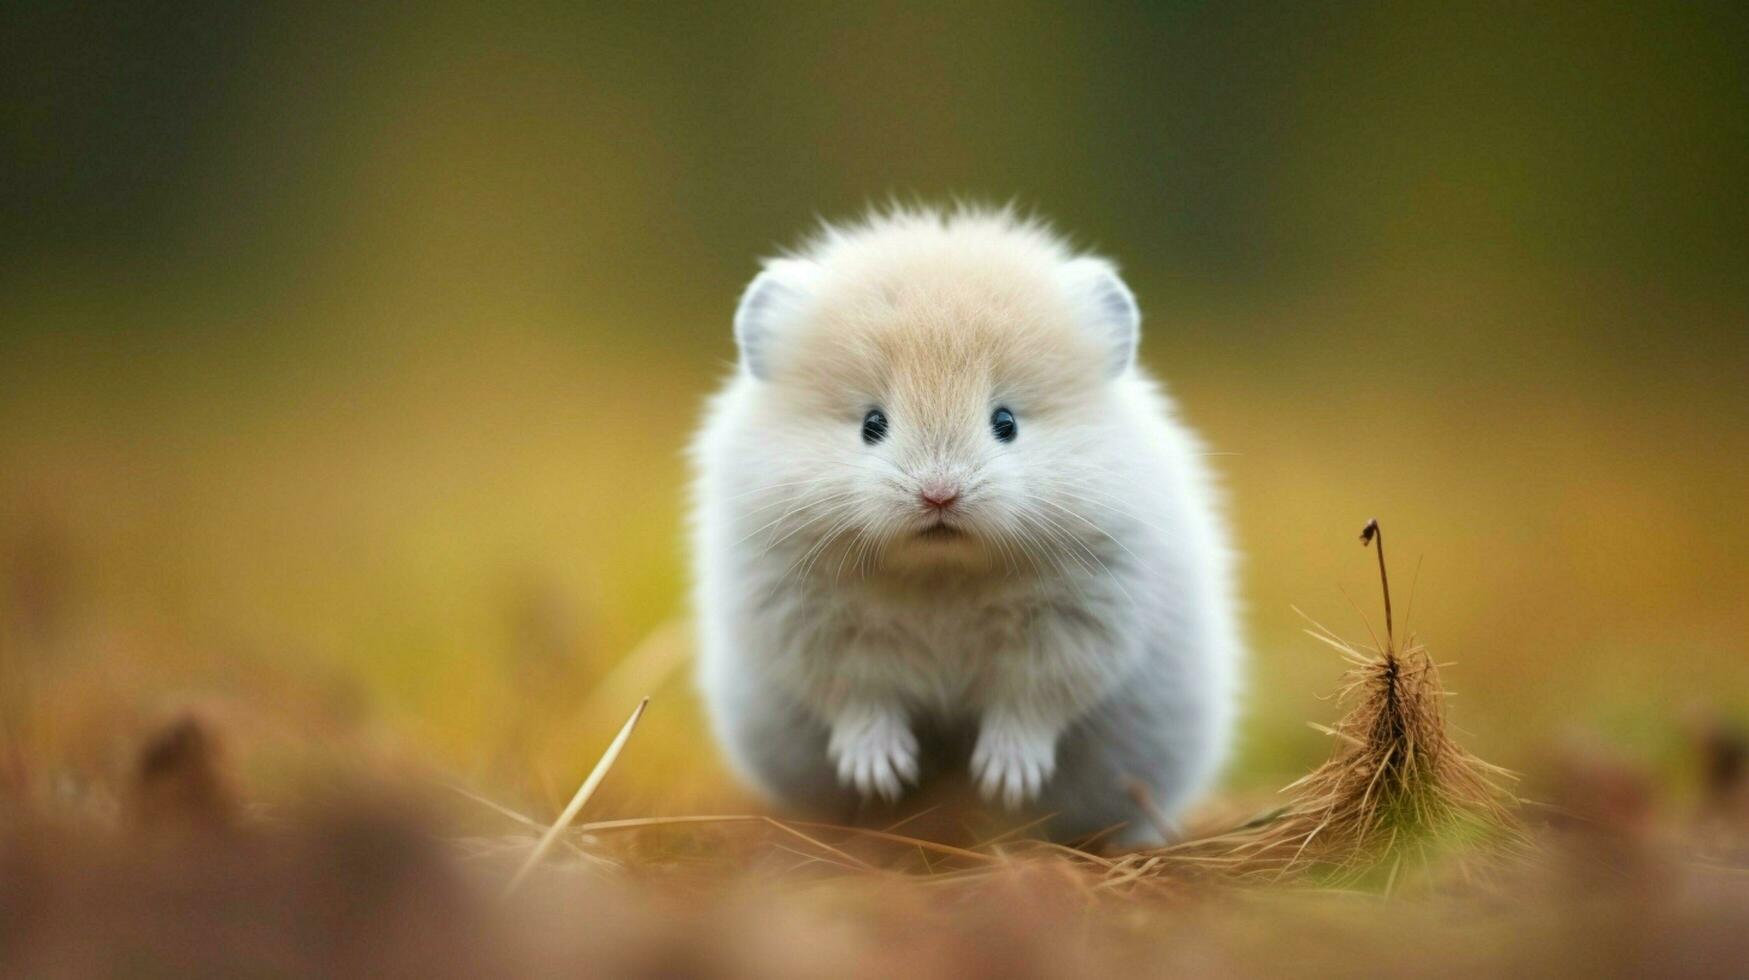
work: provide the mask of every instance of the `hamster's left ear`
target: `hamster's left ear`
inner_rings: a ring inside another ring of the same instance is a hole
[[[1065,288],[1083,320],[1109,352],[1108,374],[1114,377],[1127,369],[1134,362],[1139,342],[1140,313],[1133,294],[1119,276],[1114,265],[1103,258],[1084,256],[1069,261],[1064,268]]]
[[[754,377],[764,380],[770,377],[774,348],[780,335],[799,313],[812,294],[818,268],[814,263],[800,259],[782,258],[769,260],[743,293],[734,317],[734,332],[743,363]]]

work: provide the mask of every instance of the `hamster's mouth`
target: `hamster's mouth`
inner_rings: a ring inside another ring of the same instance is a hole
[[[917,532],[916,536],[924,540],[933,541],[949,541],[959,539],[967,533],[943,521],[937,522]]]

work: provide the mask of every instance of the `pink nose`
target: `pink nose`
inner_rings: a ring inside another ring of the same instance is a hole
[[[919,491],[919,496],[926,506],[938,509],[945,510],[956,502],[959,496],[959,489],[955,486],[943,483],[931,483],[923,486]]]

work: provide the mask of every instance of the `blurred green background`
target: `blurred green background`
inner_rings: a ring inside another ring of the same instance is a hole
[[[733,804],[685,679],[684,448],[702,401],[732,361],[728,313],[757,260],[828,218],[891,199],[1019,201],[1122,264],[1145,309],[1144,354],[1219,452],[1241,541],[1255,657],[1236,791],[1268,790],[1323,756],[1337,658],[1302,635],[1294,607],[1352,637],[1379,621],[1373,560],[1355,538],[1366,517],[1383,519],[1403,609],[1415,574],[1413,625],[1443,660],[1465,737],[1488,759],[1532,772],[1567,739],[1601,737],[1657,764],[1698,714],[1749,709],[1749,275],[1749,7],[1739,3],[1521,4],[456,5],[84,4],[8,2],[1,42],[0,213],[0,698],[11,786],[101,797],[142,724],[191,703],[227,728],[251,789],[263,799],[344,768],[444,772],[538,811],[562,801],[640,694],[658,697],[611,786],[623,811]]]

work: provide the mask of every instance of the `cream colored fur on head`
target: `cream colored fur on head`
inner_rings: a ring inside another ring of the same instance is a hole
[[[1135,361],[1141,319],[1133,296],[1107,260],[1075,253],[1041,224],[1001,211],[894,211],[823,231],[797,253],[769,261],[743,295],[733,323],[742,365],[714,402],[696,444],[695,569],[700,628],[700,683],[718,738],[738,772],[778,803],[844,819],[925,780],[968,775],[988,797],[1010,808],[1054,814],[1049,832],[1064,840],[1122,824],[1136,843],[1159,835],[1133,800],[1138,785],[1166,813],[1175,813],[1215,776],[1229,740],[1240,651],[1226,537],[1200,448]]]

